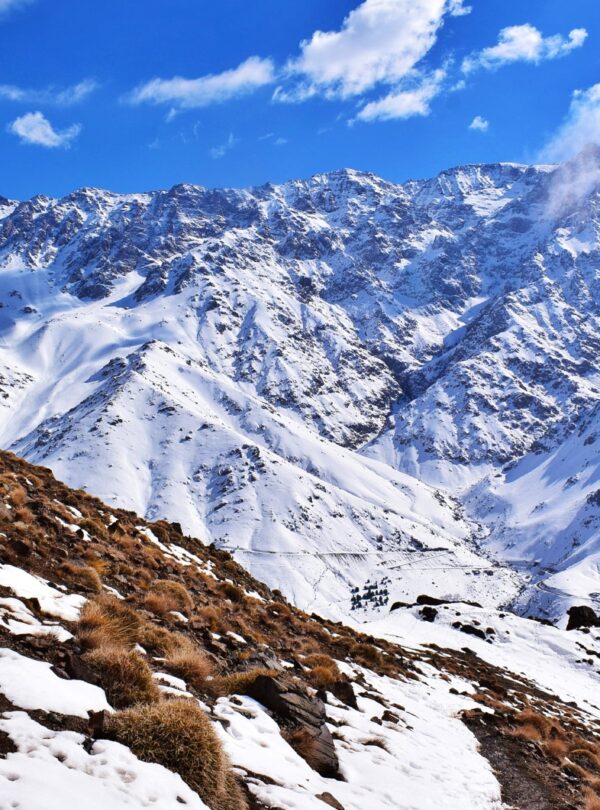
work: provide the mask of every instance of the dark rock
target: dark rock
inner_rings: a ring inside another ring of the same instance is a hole
[[[88,712],[89,722],[89,735],[95,739],[103,738],[105,731],[105,711],[103,710],[96,712],[92,711]]]
[[[390,609],[390,613],[401,608],[406,607],[411,607],[410,603],[399,601],[395,601],[392,605]]]
[[[73,679],[86,681],[99,686],[100,681],[92,669],[76,654],[70,651],[66,651],[64,658],[64,668],[69,678]]]
[[[332,736],[325,723],[326,717],[325,706],[321,700],[310,696],[301,684],[285,676],[274,678],[270,676],[261,675],[246,689],[246,694],[265,706],[276,718],[294,724],[296,732],[300,732],[303,739],[302,748],[298,751],[314,769],[323,776],[329,778],[339,778],[339,764]]]
[[[460,631],[469,635],[474,636],[483,640],[487,639],[486,638],[485,632],[478,628],[471,625],[465,625],[460,626]]]
[[[598,617],[592,608],[588,606],[573,606],[568,611],[569,618],[566,630],[572,630],[581,628],[596,627],[600,627],[600,617]]]
[[[316,798],[320,800],[331,807],[335,808],[335,810],[344,810],[344,808],[329,792],[325,792],[316,796]]]
[[[438,614],[438,611],[433,607],[427,605],[421,609],[420,614],[424,621],[433,622]]]
[[[440,599],[423,594],[418,596],[416,602],[419,605],[438,606],[443,604],[449,600]]]
[[[346,680],[337,680],[330,688],[331,693],[339,700],[347,706],[354,709],[358,709],[358,707],[355,693],[351,683]]]
[[[20,539],[15,538],[8,541],[8,547],[16,554],[21,557],[26,557],[30,555],[32,551],[31,547]]]

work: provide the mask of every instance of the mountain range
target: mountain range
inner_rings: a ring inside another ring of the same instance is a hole
[[[429,180],[393,184],[371,174],[344,170],[289,183],[238,190],[179,185],[165,191],[123,195],[86,187],[59,199],[38,196],[24,202],[0,198],[0,446],[48,467],[69,484],[150,518],[181,522],[184,531],[229,550],[246,569],[301,607],[331,617],[377,618],[395,601],[412,601],[423,591],[445,599],[462,598],[561,621],[572,604],[600,605],[600,365],[600,150],[592,147],[559,166],[502,164],[460,166]]]

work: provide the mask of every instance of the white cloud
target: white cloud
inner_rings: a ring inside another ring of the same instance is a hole
[[[169,104],[181,108],[194,108],[203,107],[249,93],[274,81],[274,68],[272,60],[252,56],[236,68],[216,74],[211,74],[195,79],[176,77],[169,79],[154,79],[136,88],[127,98],[130,103],[137,104],[145,102],[155,104]]]
[[[91,79],[86,79],[74,85],[61,89],[52,86],[38,90],[18,87],[14,85],[0,84],[0,99],[29,104],[49,104],[59,106],[69,106],[79,103],[97,89],[97,83]]]
[[[547,161],[559,161],[567,159],[591,144],[600,145],[600,82],[585,90],[576,90],[573,95],[567,117],[554,135],[541,151],[540,159]]]
[[[258,140],[263,141],[270,141],[273,145],[278,146],[282,146],[287,144],[288,140],[281,136],[276,136],[276,133],[270,132],[258,137]]]
[[[368,103],[358,112],[356,119],[363,121],[402,119],[417,116],[425,116],[429,114],[431,100],[441,92],[442,83],[445,76],[445,70],[440,69],[431,76],[422,81],[421,84],[411,89],[395,90],[382,98]]]
[[[0,16],[12,10],[29,4],[33,0],[0,0]]]
[[[477,131],[486,132],[489,128],[489,121],[481,116],[477,114],[473,119],[469,125],[469,129]]]
[[[448,13],[452,16],[463,16],[471,13],[473,7],[464,5],[464,0],[449,0],[448,5]]]
[[[479,68],[492,70],[507,64],[521,61],[537,63],[543,61],[565,56],[574,49],[582,46],[587,36],[587,31],[582,28],[573,29],[569,33],[567,38],[560,34],[544,37],[538,29],[528,23],[521,25],[509,26],[500,31],[497,44],[465,58],[462,64],[462,70],[467,74]]]
[[[233,133],[229,133],[229,135],[225,142],[218,146],[214,147],[210,151],[210,156],[214,159],[219,159],[223,157],[228,152],[232,149],[239,143],[239,139],[235,137]]]
[[[274,98],[283,101],[299,101],[316,94],[344,98],[362,94],[379,83],[396,84],[410,74],[435,43],[438,31],[446,15],[458,16],[469,12],[461,0],[365,0],[344,19],[340,30],[326,32],[316,31],[310,39],[301,43],[301,55],[287,64],[286,74],[299,77],[299,84],[291,89],[277,88]]]
[[[23,115],[14,120],[8,127],[9,132],[19,137],[22,143],[42,146],[47,148],[68,147],[81,131],[81,125],[75,124],[62,131],[55,130],[51,124],[40,111]]]

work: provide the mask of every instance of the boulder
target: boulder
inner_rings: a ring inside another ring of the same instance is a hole
[[[438,611],[433,606],[425,605],[419,612],[423,620],[429,622],[433,622],[438,614]]]
[[[276,677],[261,675],[246,689],[246,694],[256,700],[269,710],[276,720],[284,721],[287,726],[292,725],[296,734],[302,738],[302,754],[310,766],[324,777],[335,778],[339,777],[339,764],[332,736],[325,723],[326,717],[325,705],[320,699],[311,696],[300,683],[286,676]]]
[[[422,594],[417,597],[416,603],[419,605],[438,606],[447,603],[448,600],[441,599]]]
[[[600,627],[600,619],[591,607],[587,606],[573,606],[568,611],[569,620],[566,629],[570,630],[593,627]]]

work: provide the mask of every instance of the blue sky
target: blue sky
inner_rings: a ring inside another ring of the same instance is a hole
[[[128,192],[170,186],[178,182],[237,186],[281,181],[347,166],[375,172],[393,181],[430,176],[444,168],[464,162],[558,160],[590,140],[600,140],[600,2],[593,0],[304,0],[300,4],[281,0],[125,0],[94,3],[77,0],[0,0],[0,195],[21,199],[37,193],[60,195],[87,184]]]

